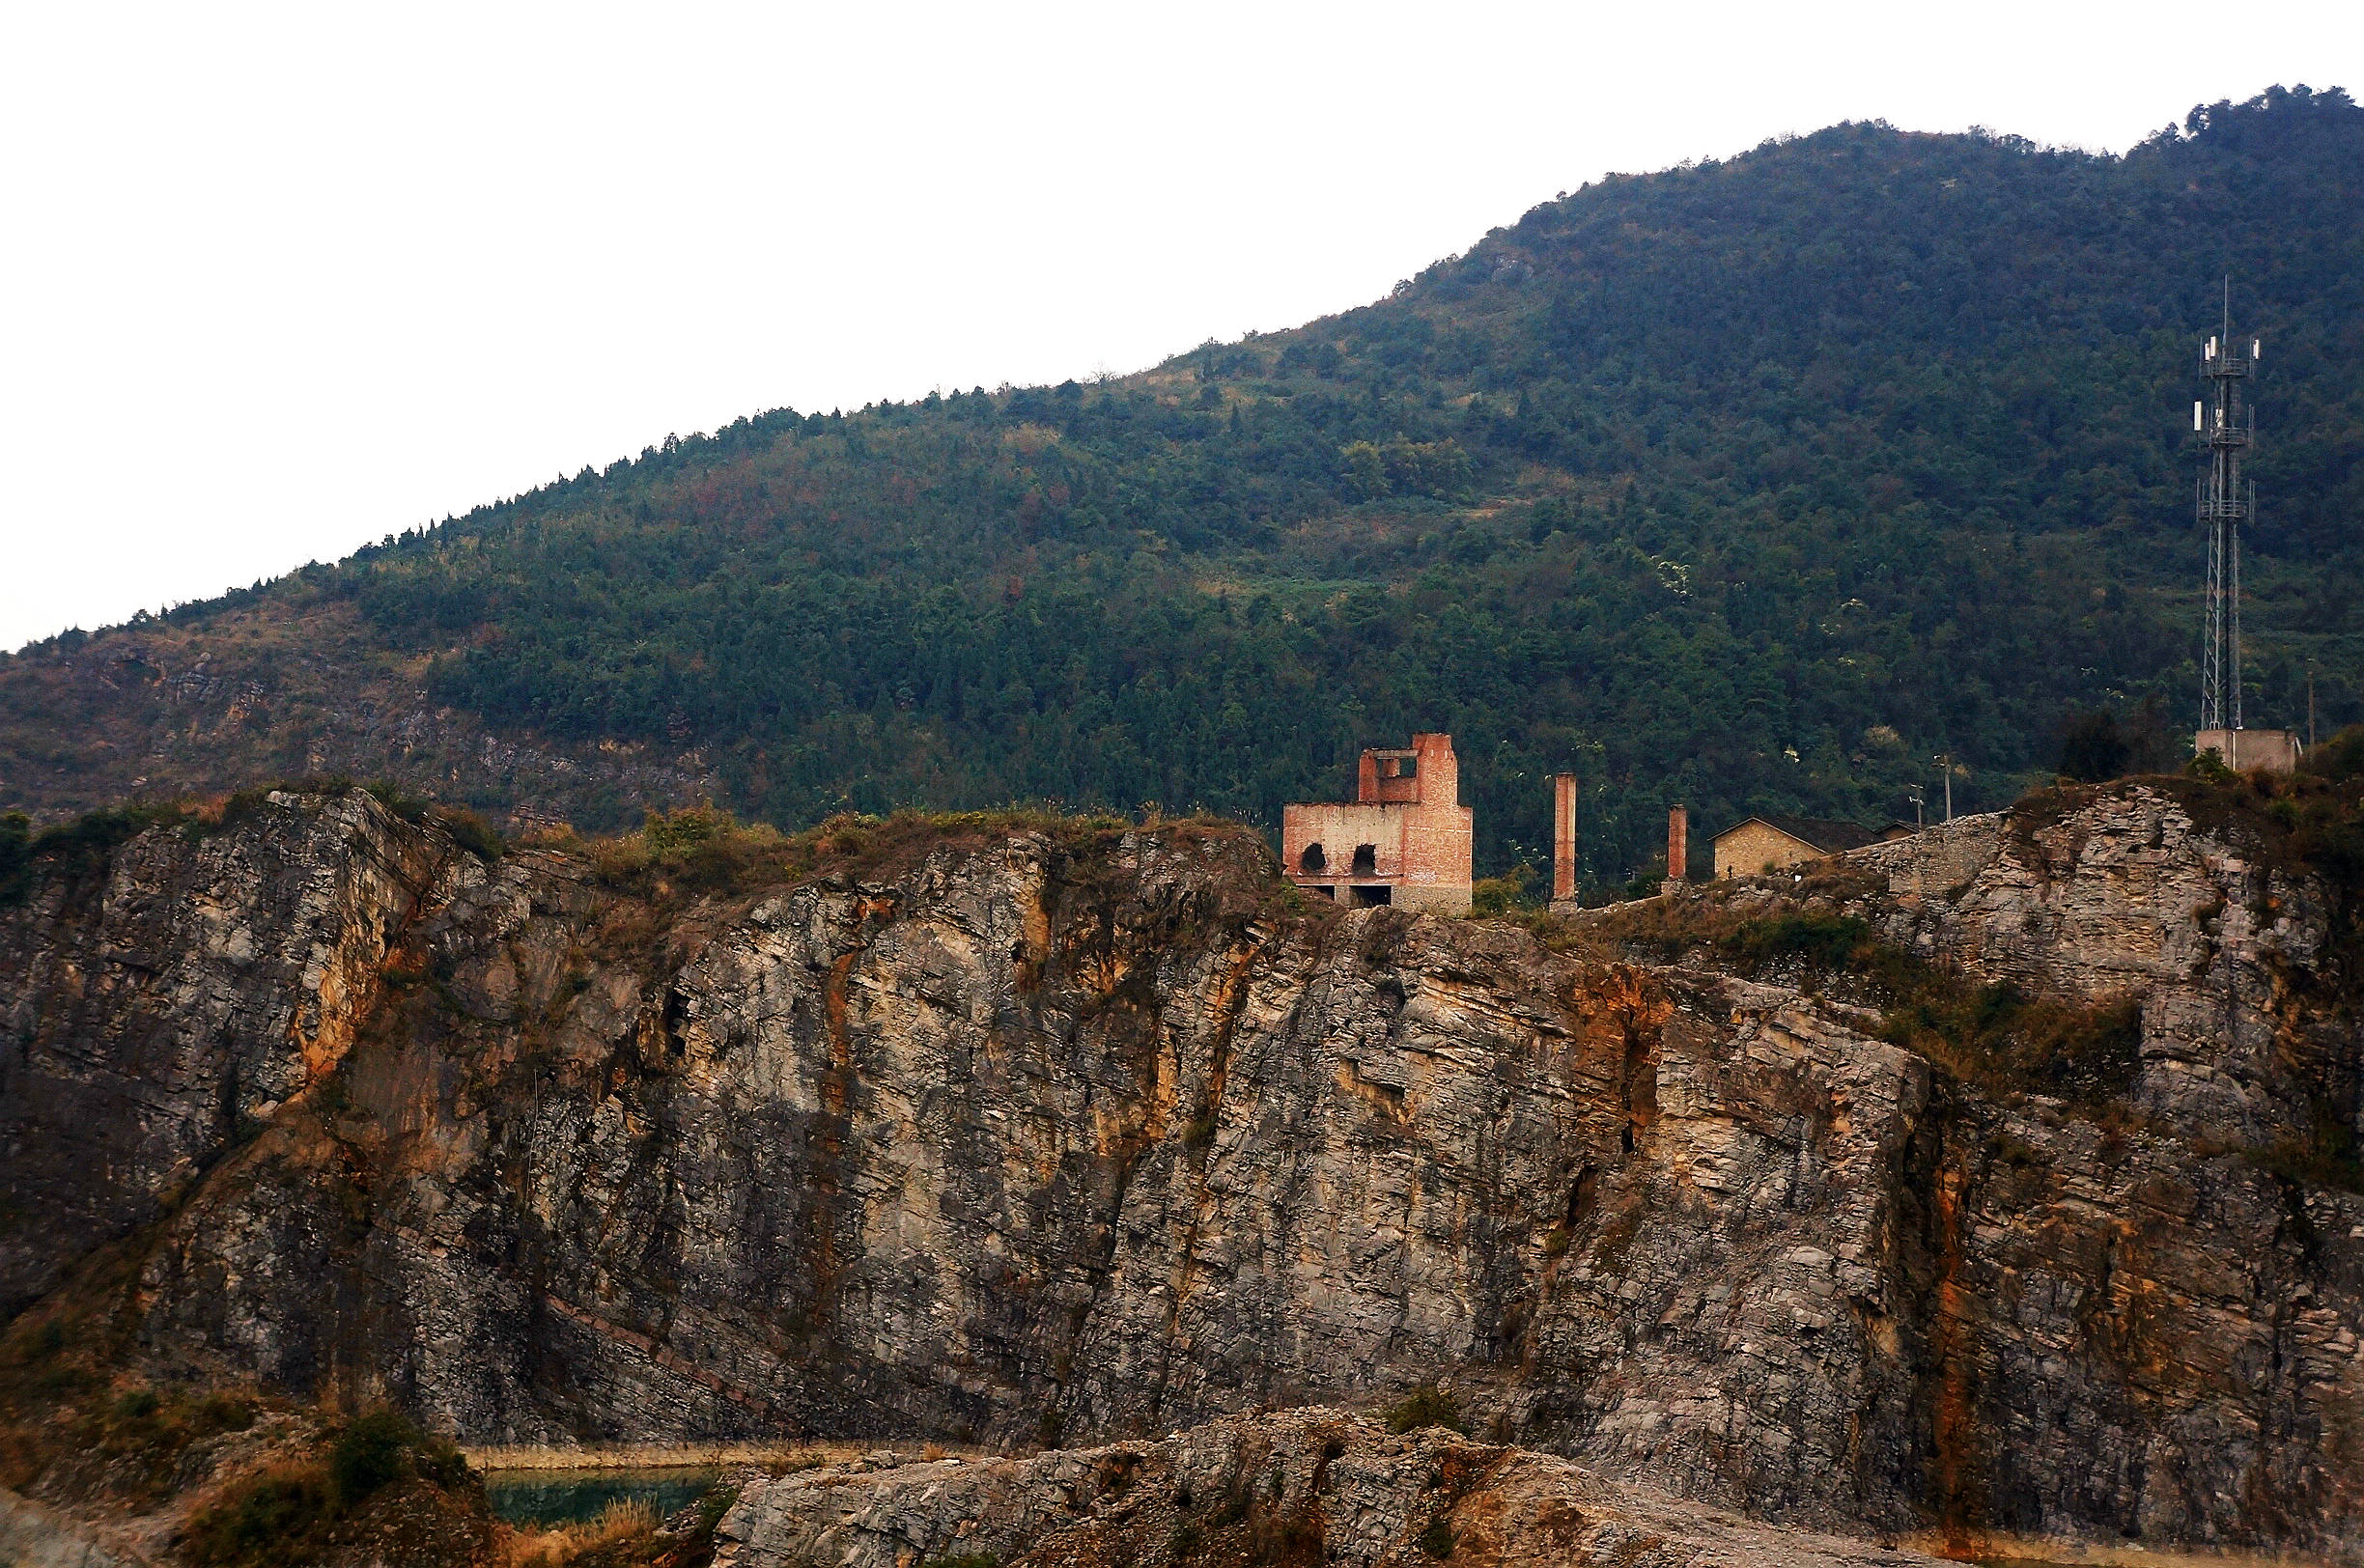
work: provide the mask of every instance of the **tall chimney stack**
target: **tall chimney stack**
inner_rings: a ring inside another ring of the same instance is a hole
[[[1667,883],[1670,889],[1685,881],[1687,873],[1687,811],[1683,805],[1675,805],[1670,810],[1668,831],[1667,865]]]
[[[1553,776],[1555,810],[1553,874],[1551,900],[1556,903],[1573,900],[1576,896],[1576,857],[1577,811],[1576,777],[1573,773],[1560,773]]]

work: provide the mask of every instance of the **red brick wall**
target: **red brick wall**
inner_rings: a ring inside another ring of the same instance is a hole
[[[1556,902],[1575,898],[1576,820],[1577,800],[1575,774],[1562,773],[1554,775],[1554,861],[1551,898]]]
[[[1415,773],[1406,779],[1382,776],[1380,754],[1365,751],[1358,766],[1356,803],[1294,803],[1283,808],[1282,857],[1286,873],[1303,884],[1341,886],[1381,882],[1391,885],[1393,902],[1409,907],[1462,912],[1469,908],[1473,859],[1474,813],[1458,804],[1458,772],[1449,735],[1425,734],[1414,736]],[[1362,843],[1375,846],[1375,872],[1357,878],[1350,869],[1354,849]],[[1301,862],[1307,845],[1321,843],[1326,864],[1321,872],[1305,872]]]

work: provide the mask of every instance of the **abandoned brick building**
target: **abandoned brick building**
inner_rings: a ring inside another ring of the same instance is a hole
[[[1473,812],[1458,802],[1458,772],[1449,734],[1416,734],[1410,749],[1367,749],[1361,753],[1354,802],[1288,804],[1282,817],[1282,861],[1294,882],[1310,891],[1358,906],[1392,905],[1447,913],[1467,913],[1471,907],[1473,875]]]
[[[1718,879],[1766,874],[1910,832],[1909,825],[1893,824],[1886,829],[1875,831],[1852,823],[1781,816],[1753,816],[1716,835],[1712,841],[1713,874]]]

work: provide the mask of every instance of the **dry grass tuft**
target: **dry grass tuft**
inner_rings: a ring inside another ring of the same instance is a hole
[[[659,1533],[660,1521],[647,1498],[620,1498],[610,1501],[594,1520],[577,1525],[505,1529],[497,1544],[498,1559],[504,1568],[565,1568],[595,1555],[603,1562],[628,1561],[651,1556],[661,1543]]]

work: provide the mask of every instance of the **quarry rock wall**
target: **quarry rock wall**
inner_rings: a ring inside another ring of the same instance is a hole
[[[1190,827],[957,835],[913,861],[730,894],[611,884],[583,857],[525,848],[490,865],[354,794],[279,797],[211,837],[153,830],[80,883],[53,880],[0,920],[0,982],[13,1041],[0,1073],[0,1273],[17,1308],[113,1312],[153,1368],[356,1399],[384,1394],[470,1442],[554,1443],[802,1434],[1008,1445],[1128,1439],[1263,1409],[1376,1403],[1442,1382],[1482,1437],[1557,1453],[1654,1492],[1795,1524],[1900,1531],[1991,1528],[2346,1551],[2364,1542],[2364,1200],[2257,1157],[2286,1127],[2294,1085],[2325,1104],[2355,1061],[2352,1024],[2298,969],[2329,940],[2324,890],[2135,789],[2045,821],[1958,825],[1968,876],[1900,889],[1885,846],[1837,893],[1900,943],[2070,998],[2138,993],[2144,1015],[2137,1104],[2117,1116],[1978,1089],[1881,1035],[1875,1013],[1789,986],[1551,951],[1516,926],[1297,906],[1253,836]]]

